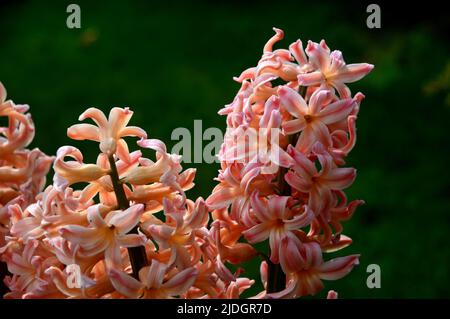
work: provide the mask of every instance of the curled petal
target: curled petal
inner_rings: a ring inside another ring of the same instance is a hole
[[[144,211],[144,204],[136,204],[127,209],[123,211],[118,211],[112,212],[107,216],[108,218],[107,220],[108,224],[116,227],[120,234],[126,234],[137,225],[141,216]]]
[[[153,260],[150,266],[144,268],[140,271],[139,276],[147,288],[160,288],[162,284],[168,267],[167,265],[156,260]]]
[[[297,41],[293,43],[289,46],[289,50],[299,64],[302,65],[307,63],[307,59],[305,53],[303,49],[303,45],[300,39],[297,40]]]
[[[128,108],[121,108],[116,107],[112,108],[109,114],[108,120],[110,129],[111,129],[113,137],[118,138],[120,137],[119,134],[122,129],[126,127],[126,126],[129,122],[133,114],[133,112]]]
[[[79,121],[82,121],[88,118],[92,119],[97,125],[100,129],[107,129],[108,125],[108,122],[106,117],[102,111],[96,108],[89,108],[79,116]]]
[[[323,72],[324,71],[326,71],[330,64],[330,59],[329,55],[330,53],[325,43],[326,42],[322,40],[320,44],[310,41],[309,40],[305,51],[309,58],[310,63],[315,67],[319,69]]]
[[[277,92],[280,98],[281,105],[284,106],[287,111],[292,115],[297,118],[301,118],[308,113],[308,107],[306,103],[302,97],[295,91],[287,86],[280,86]]]
[[[325,124],[320,121],[314,121],[310,126],[315,137],[315,142],[319,142],[325,146],[326,147],[330,146],[332,141],[331,138],[328,127]]]
[[[90,224],[98,228],[104,227],[107,226],[102,216],[102,211],[105,212],[105,210],[108,210],[108,207],[100,204],[99,205],[95,205],[88,208],[87,211],[87,217]]]
[[[318,114],[318,118],[325,124],[330,124],[338,122],[344,119],[351,113],[353,109],[354,103],[352,99],[344,99],[331,104],[327,106]]]
[[[166,291],[167,291],[169,295],[174,296],[180,295],[185,293],[194,283],[199,273],[200,272],[196,269],[192,267],[184,270],[178,273],[167,281],[163,286]]]
[[[301,118],[300,118],[284,122],[282,125],[283,131],[286,135],[291,135],[301,131],[305,129],[306,125],[306,122],[303,117]]]
[[[68,225],[58,229],[62,237],[73,243],[82,245],[86,243],[94,242],[98,241],[98,230],[94,228],[89,228],[77,225]]]
[[[315,215],[313,211],[307,206],[305,206],[305,212],[301,214],[294,217],[293,219],[289,220],[285,220],[284,222],[288,230],[293,230],[304,227],[310,224],[315,217]]]
[[[67,180],[69,184],[80,182],[87,182],[96,180],[109,173],[109,169],[104,169],[96,165],[92,164],[82,164],[83,157],[81,153],[77,148],[69,146],[65,146],[58,149],[56,159],[54,165],[54,169],[58,175]],[[65,156],[74,158],[76,161],[65,162],[64,160]]]
[[[152,149],[160,153],[165,153],[167,152],[165,144],[161,141],[157,139],[142,139],[137,142],[137,144],[141,147],[151,149]]]
[[[273,45],[277,42],[278,42],[284,38],[284,34],[283,30],[279,29],[274,27],[273,30],[274,30],[276,34],[270,38],[264,47],[263,52],[272,52],[273,50]]]
[[[122,271],[114,269],[111,269],[108,274],[112,284],[117,291],[127,297],[132,298],[138,298],[142,295],[143,284],[134,278]]]
[[[359,255],[351,255],[349,256],[336,258],[332,260],[326,262],[321,266],[319,268],[319,275],[321,279],[328,280],[336,280],[341,278],[348,274],[352,270],[354,266],[359,264]]]
[[[341,81],[339,82],[347,83],[351,83],[357,81],[361,79],[371,71],[374,67],[372,64],[363,63],[360,63],[356,64],[351,64],[347,65],[342,69],[339,72],[332,80]]]
[[[297,78],[299,85],[308,87],[310,86],[314,86],[320,84],[324,81],[324,77],[321,71],[314,71],[313,72],[301,74],[298,75]]]
[[[307,180],[302,178],[296,174],[290,171],[291,172],[286,173],[284,177],[285,181],[293,188],[303,192],[307,193],[311,190],[312,184],[311,180]]]
[[[7,92],[3,84],[0,81],[0,104],[1,104],[6,101],[7,93]]]
[[[135,126],[129,126],[124,128],[119,132],[119,136],[124,137],[130,136],[135,137],[147,138],[147,133],[142,128]]]
[[[323,180],[329,188],[337,190],[344,189],[348,187],[352,184],[356,177],[356,170],[353,168],[335,168],[329,172],[326,176],[321,177],[321,180]]]
[[[141,246],[145,245],[145,244],[147,240],[146,236],[142,234],[128,234],[126,235],[117,237],[117,240],[118,244],[122,247],[134,247]]]
[[[68,128],[67,133],[68,137],[75,140],[90,140],[99,142],[100,140],[100,135],[98,127],[95,126],[90,124],[77,124]]]
[[[243,232],[243,234],[247,241],[252,244],[261,242],[265,240],[269,237],[271,229],[269,226],[264,223],[260,224],[258,224]]]
[[[282,268],[285,273],[296,272],[302,270],[305,266],[305,261],[300,252],[298,244],[294,242],[294,239],[290,237],[285,237],[282,241],[279,254],[280,254],[280,263]]]

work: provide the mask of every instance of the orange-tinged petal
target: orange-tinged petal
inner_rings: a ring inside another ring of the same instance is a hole
[[[69,138],[76,140],[90,140],[99,142],[100,140],[100,135],[98,127],[95,126],[90,124],[77,124],[72,126],[67,129],[67,134]]]
[[[107,223],[112,226],[115,226],[117,230],[120,234],[126,234],[138,224],[140,218],[144,211],[144,204],[136,204],[127,209],[123,211],[116,211],[109,213],[106,219]]]
[[[132,298],[139,298],[142,294],[143,284],[134,278],[122,271],[114,269],[109,270],[109,277],[115,289],[120,293],[127,297]]]

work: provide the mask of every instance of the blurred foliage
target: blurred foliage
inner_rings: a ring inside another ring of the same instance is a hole
[[[48,2],[35,0],[2,2],[0,6],[0,79],[8,90],[8,96],[17,103],[29,103],[36,126],[36,137],[32,145],[54,155],[59,146],[69,144],[77,146],[84,152],[87,162],[95,160],[98,149],[94,142],[73,142],[66,137],[66,128],[77,122],[78,115],[88,107],[94,106],[106,111],[115,106],[130,106],[135,113],[131,124],[143,127],[151,137],[165,141],[170,149],[175,142],[170,141],[172,130],[178,127],[193,129],[194,119],[203,119],[203,129],[214,127],[225,128],[225,118],[217,115],[218,109],[232,100],[240,86],[231,79],[246,68],[255,65],[274,25],[285,30],[284,48],[298,38],[317,41],[324,38],[332,49],[340,49],[348,63],[367,62],[375,64],[375,70],[363,80],[351,86],[353,92],[362,91],[365,95],[358,121],[358,145],[348,158],[348,165],[358,168],[358,178],[349,191],[349,199],[362,198],[367,202],[346,225],[346,234],[353,238],[355,244],[337,254],[361,253],[361,264],[347,277],[336,282],[327,282],[321,297],[325,297],[327,289],[336,289],[342,298],[405,297],[450,297],[449,274],[450,251],[448,245],[450,218],[450,193],[448,131],[450,108],[443,106],[449,94],[449,46],[442,28],[448,20],[444,11],[425,19],[423,12],[416,11],[406,16],[382,6],[382,29],[370,31],[365,24],[367,4],[299,1],[274,5],[259,1],[215,3],[201,2],[194,4],[183,2],[152,3],[145,1],[75,1],[81,6],[82,28],[78,30],[66,28],[68,1]],[[207,196],[216,183],[213,179],[217,174],[218,164],[185,164],[198,169],[196,188],[188,193],[190,197]],[[366,286],[366,266],[373,263],[380,264],[382,271],[382,288],[370,290]],[[252,277],[258,272],[258,265],[253,263]]]

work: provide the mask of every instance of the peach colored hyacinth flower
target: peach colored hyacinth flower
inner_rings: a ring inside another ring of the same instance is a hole
[[[363,200],[347,201],[344,190],[351,186],[356,176],[356,170],[345,166],[345,158],[356,143],[356,120],[364,94],[358,92],[353,97],[346,84],[360,80],[374,68],[369,63],[346,64],[340,51],[331,52],[323,39],[319,44],[309,40],[305,51],[301,39],[293,43],[286,49],[274,49],[275,44],[285,36],[282,30],[274,28],[275,34],[264,46],[262,56],[257,65],[244,71],[235,80],[242,85],[234,100],[218,112],[225,116],[228,129],[220,152],[221,168],[217,179],[219,183],[206,201],[213,211],[213,221],[222,227],[221,236],[229,251],[233,251],[232,246],[247,242],[251,244],[268,241],[269,249],[267,256],[261,264],[261,277],[265,290],[254,297],[261,298],[291,298],[318,293],[324,286],[322,280],[335,280],[347,275],[358,262],[358,255],[353,255],[326,261],[324,254],[342,249],[351,244],[351,239],[343,234],[342,222],[349,219]],[[261,157],[252,156],[258,151],[250,146],[239,145],[239,135],[245,136],[250,127],[258,138],[269,121],[271,128],[280,130],[278,145],[280,159],[268,161]],[[329,298],[337,298],[337,293],[331,292]],[[268,164],[277,169],[266,170]],[[235,155],[240,148],[242,154]]]
[[[321,293],[328,280],[337,280],[349,274],[359,262],[359,254],[330,258],[327,254],[345,249],[353,242],[344,232],[344,224],[365,201],[347,199],[346,191],[356,179],[356,169],[346,166],[346,158],[356,144],[356,124],[364,94],[352,94],[347,84],[360,80],[374,68],[368,63],[346,64],[340,51],[331,51],[323,39],[320,43],[296,41],[286,49],[274,47],[285,37],[283,30],[274,28],[275,33],[263,47],[262,55],[257,64],[233,79],[241,85],[233,101],[218,112],[226,118],[227,130],[219,153],[220,167],[216,185],[207,199],[190,200],[185,193],[194,186],[196,169],[183,169],[181,156],[169,153],[163,141],[148,137],[142,128],[128,125],[134,113],[128,108],[113,107],[107,116],[98,108],[89,108],[79,116],[79,122],[90,118],[95,124],[79,123],[68,128],[67,135],[74,140],[89,140],[99,143],[99,153],[94,163],[85,162],[82,150],[70,145],[59,147],[54,158],[47,156],[38,149],[27,150],[35,132],[27,105],[17,105],[6,99],[6,90],[0,82],[0,116],[8,118],[7,126],[0,128],[0,259],[8,268],[2,279],[8,290],[4,298],[239,298],[245,293],[252,298],[294,298]],[[248,266],[255,258],[260,267],[260,280],[264,290],[255,293],[247,290],[255,284],[255,278],[247,278]],[[53,162],[54,181],[44,189],[47,174]],[[338,293],[331,289],[325,297],[336,300]],[[141,149],[151,150],[153,155],[145,158]],[[139,138],[130,143],[129,137]]]
[[[7,234],[0,250],[2,260],[6,262],[10,274],[4,280],[9,289],[6,298],[236,298],[255,282],[247,278],[239,278],[239,273],[233,273],[224,266],[219,255],[221,248],[208,228],[209,211],[202,197],[193,202],[186,197],[185,191],[193,187],[194,169],[183,170],[178,155],[168,154],[164,143],[155,139],[145,139],[146,133],[140,128],[126,126],[132,114],[129,109],[113,108],[108,121],[101,111],[91,108],[80,118],[91,117],[99,125],[76,125],[69,128],[68,135],[77,139],[91,139],[100,143],[100,153],[95,163],[84,163],[82,152],[73,146],[64,146],[59,149],[53,167],[55,172],[53,184],[36,196],[36,202],[28,206],[11,205],[5,219],[8,223]],[[139,136],[138,146],[156,151],[156,160],[143,157],[141,150],[130,152],[124,136]],[[80,279],[75,288],[68,274],[74,265],[78,266]],[[156,213],[161,211],[163,217],[157,217]]]
[[[28,112],[30,106],[16,104],[11,100],[7,100],[7,91],[0,81],[0,117],[7,118],[7,127],[0,126],[0,247],[4,247],[10,232],[11,225],[10,214],[10,209],[16,207],[19,209],[24,209],[33,203],[37,194],[42,191],[46,181],[46,176],[50,168],[53,158],[46,155],[37,148],[30,150],[26,148],[33,140],[35,133],[35,128],[31,116]],[[0,279],[3,279],[3,274],[0,270]]]

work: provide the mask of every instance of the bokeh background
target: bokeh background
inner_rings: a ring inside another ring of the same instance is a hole
[[[203,128],[214,127],[225,128],[225,118],[217,115],[217,111],[232,100],[240,86],[231,79],[248,67],[255,65],[274,26],[284,29],[286,37],[281,45],[285,47],[298,38],[317,41],[324,38],[332,49],[341,49],[347,63],[366,62],[375,64],[375,70],[360,82],[351,85],[352,92],[362,91],[366,95],[358,121],[358,143],[347,162],[358,169],[358,178],[349,191],[350,199],[361,198],[367,202],[346,225],[346,234],[353,238],[354,244],[339,254],[361,253],[361,264],[347,277],[336,282],[327,282],[326,289],[336,289],[342,298],[425,298],[450,297],[449,275],[450,185],[449,171],[450,67],[447,14],[438,4],[423,6],[411,4],[397,8],[381,3],[382,29],[376,30],[366,28],[366,2],[339,3],[328,1],[263,2],[259,1],[195,2],[105,1],[39,1],[0,1],[0,79],[7,88],[9,97],[17,103],[29,103],[37,131],[33,146],[53,155],[59,146],[71,144],[81,148],[88,161],[94,159],[98,149],[94,142],[75,143],[66,137],[66,128],[74,123],[85,108],[94,106],[106,111],[115,106],[130,106],[135,112],[132,123],[144,128],[152,138],[162,139],[170,147],[175,143],[170,140],[172,130],[178,127],[192,129],[195,119],[203,119]],[[218,164],[186,164],[198,169],[195,189],[189,192],[190,198],[207,197],[215,184]],[[68,29],[66,7],[71,2],[81,5],[82,29]],[[379,263],[382,272],[381,289],[367,289],[366,266]],[[249,275],[255,276],[258,265],[254,265]],[[251,294],[261,288],[258,284]]]

